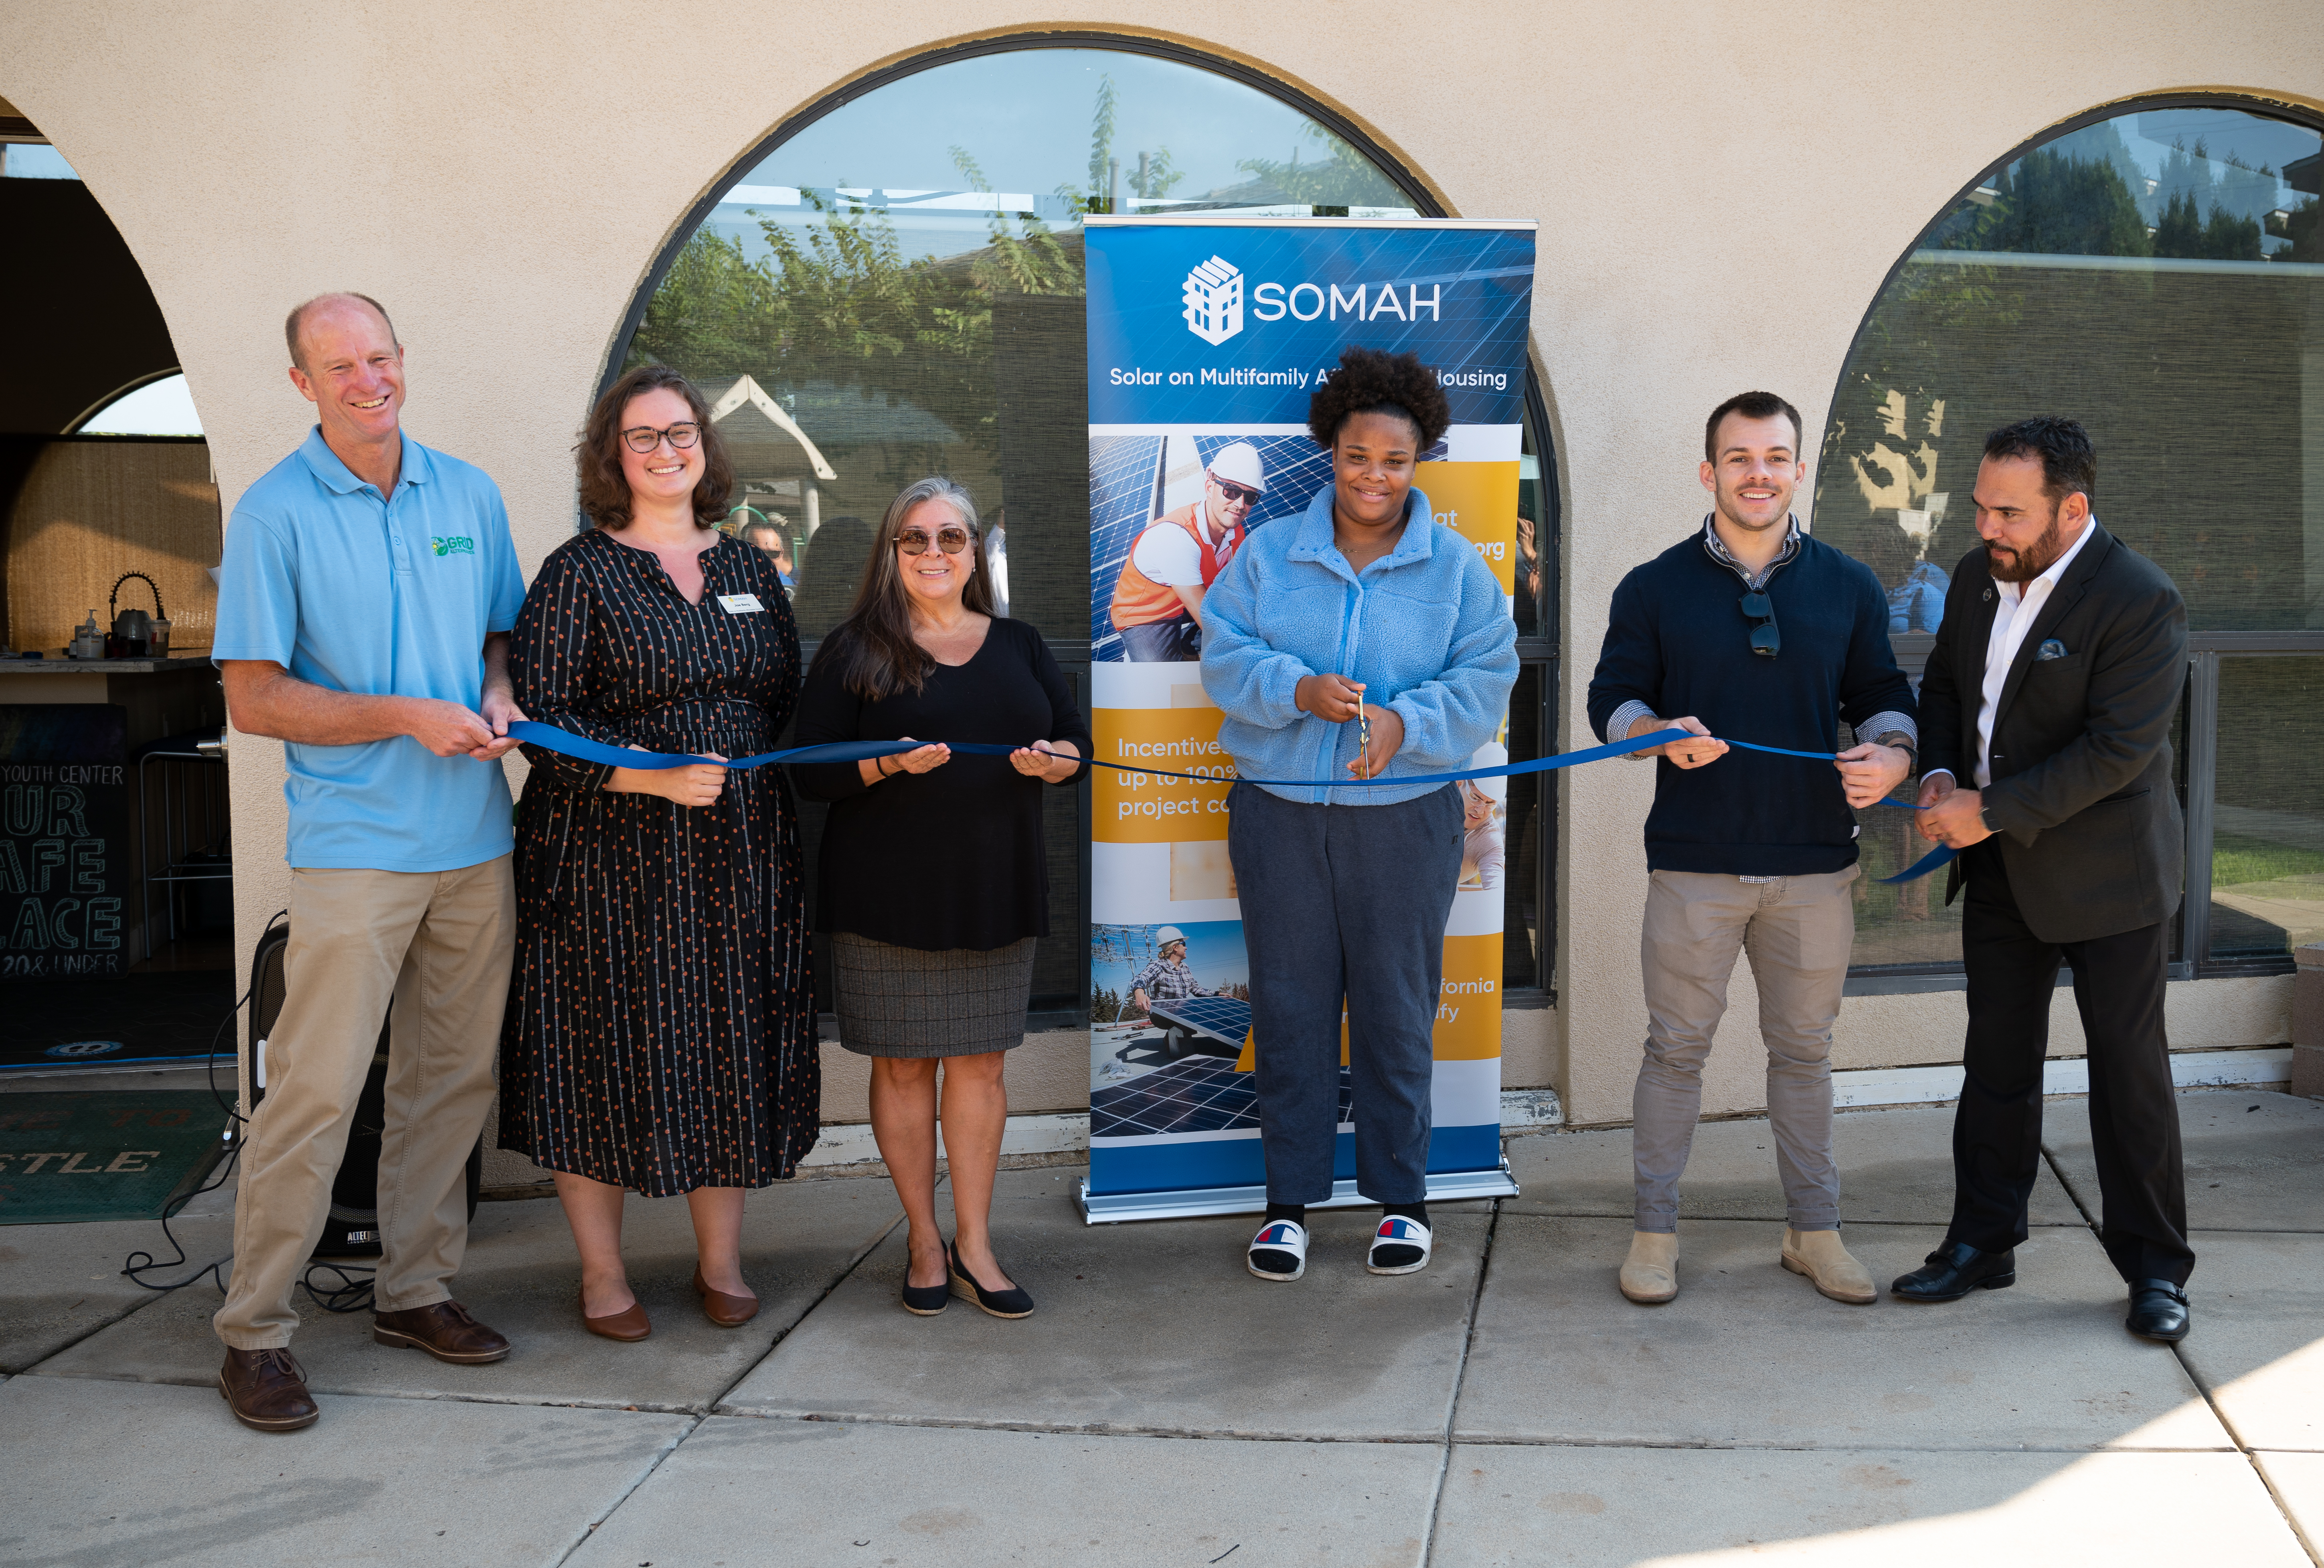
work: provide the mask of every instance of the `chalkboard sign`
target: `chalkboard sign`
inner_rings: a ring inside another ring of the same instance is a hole
[[[122,975],[129,964],[124,933],[126,894],[135,869],[130,862],[131,802],[124,709],[117,705],[0,705],[0,978],[53,979]]]

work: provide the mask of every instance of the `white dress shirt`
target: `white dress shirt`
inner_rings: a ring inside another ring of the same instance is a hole
[[[1997,706],[2007,678],[2024,641],[2064,572],[2096,530],[2097,518],[2090,516],[2076,540],[2052,566],[2029,583],[1995,582],[1999,597],[1988,638],[1978,722],[1978,760],[1973,772],[1976,784],[1980,790],[1991,785],[1990,745]],[[1929,772],[1950,772],[1941,769]]]

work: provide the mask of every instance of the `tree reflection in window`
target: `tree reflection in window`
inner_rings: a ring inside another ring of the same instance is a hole
[[[1933,631],[1936,594],[1976,538],[1969,493],[1986,431],[2029,413],[2068,413],[2089,426],[2100,455],[2097,511],[2107,527],[2171,570],[2187,596],[2196,628],[2255,631],[2324,627],[2324,265],[2318,251],[2319,134],[2312,126],[2236,109],[2177,107],[2130,113],[2069,132],[2020,156],[1939,217],[1875,304],[1848,359],[1827,428],[1815,504],[1818,534],[1867,560],[1890,590],[1892,632]]]
[[[1360,152],[1292,106],[1248,86],[1178,61],[1119,51],[1030,50],[948,62],[866,93],[761,157],[678,251],[648,304],[625,363],[670,363],[696,379],[723,414],[745,503],[794,540],[800,627],[811,638],[829,629],[852,598],[866,525],[898,487],[932,472],[959,479],[1008,538],[1010,612],[1056,636],[1087,635],[1084,217],[1093,213],[1214,211],[1300,217],[1412,212],[1397,184]]]

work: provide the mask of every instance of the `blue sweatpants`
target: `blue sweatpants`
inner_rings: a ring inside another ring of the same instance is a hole
[[[1296,804],[1245,782],[1230,792],[1230,852],[1240,901],[1250,977],[1258,1099],[1270,1202],[1309,1205],[1333,1194],[1342,997],[1347,1004],[1358,1191],[1374,1203],[1423,1202],[1431,1127],[1434,1022],[1440,1000],[1443,936],[1463,856],[1463,816],[1459,790],[1449,786],[1399,804],[1360,806]]]

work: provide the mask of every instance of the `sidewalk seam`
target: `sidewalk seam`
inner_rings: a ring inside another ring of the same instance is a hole
[[[582,1528],[549,1563],[547,1568],[560,1568],[630,1497],[704,1424],[705,1417],[696,1415],[690,1417],[687,1425],[662,1446],[603,1511],[586,1523]]]
[[[2244,1457],[2262,1488],[2275,1507],[2296,1545],[2323,1568],[2324,1561],[2308,1539],[2283,1498],[2279,1494],[2263,1465],[2186,1356],[2181,1341],[2168,1347],[2187,1379],[2239,1454]],[[2086,1219],[2094,1233],[2103,1234],[2087,1203],[2067,1177],[2061,1164],[2045,1144],[2040,1152]]]
[[[899,1207],[896,1218],[878,1231],[836,1272],[827,1286],[797,1314],[790,1324],[778,1333],[766,1351],[696,1409],[700,1416],[721,1414],[724,1399],[761,1367],[854,1272],[867,1258],[891,1235],[898,1225],[906,1223],[908,1219]],[[946,1182],[941,1175],[935,1183],[939,1193]]]
[[[35,1374],[40,1367],[65,1353],[87,1340],[123,1322],[200,1279],[219,1265],[232,1260],[231,1251],[217,1263],[207,1266],[177,1285],[162,1289],[148,1288],[150,1294],[132,1302],[124,1312],[91,1327],[86,1332],[48,1351],[39,1359],[12,1371],[0,1367],[0,1376],[27,1376]]]
[[[1491,1263],[1503,1199],[1494,1199],[1468,1306],[1463,1337],[1451,1397],[1447,1407],[1440,1459],[1434,1482],[1421,1546],[1420,1565],[1425,1568],[1432,1562],[1444,1492],[1448,1483],[1461,1400],[1464,1391],[1467,1363],[1474,1345],[1482,1297]]]

